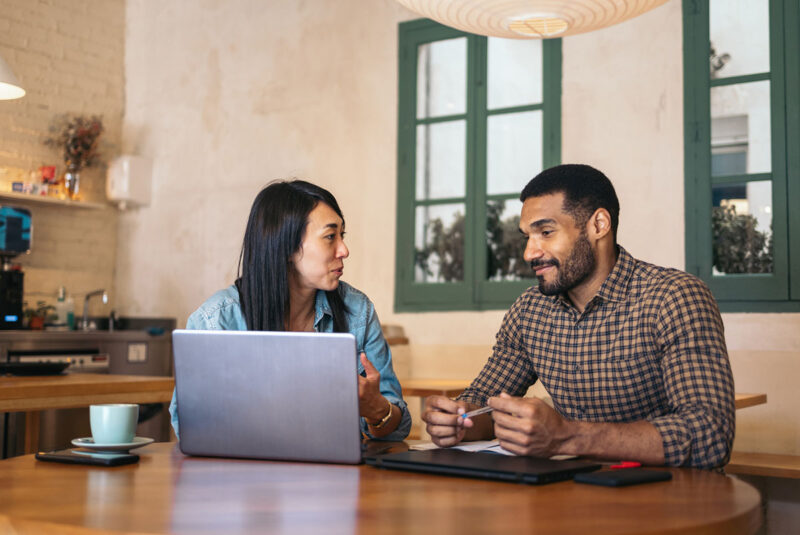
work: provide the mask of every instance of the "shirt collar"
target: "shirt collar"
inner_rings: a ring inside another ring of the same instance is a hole
[[[635,260],[623,247],[618,245],[618,257],[612,270],[601,286],[597,294],[592,300],[599,298],[606,301],[615,302],[620,302],[626,299],[629,283],[635,267]],[[572,306],[571,302],[565,293],[561,293],[550,297],[553,303],[560,303],[565,306],[570,307]]]
[[[597,296],[607,301],[616,302],[620,302],[625,300],[628,292],[629,283],[635,267],[635,260],[622,246],[617,246],[619,253],[615,264],[610,274],[601,286]]]
[[[326,315],[332,318],[333,315],[325,290],[317,290],[315,298],[315,318],[314,322],[315,328],[322,319]]]

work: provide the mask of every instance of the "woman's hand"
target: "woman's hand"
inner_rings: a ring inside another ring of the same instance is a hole
[[[363,352],[360,355],[360,359],[366,373],[366,377],[358,376],[358,391],[360,415],[368,420],[368,422],[378,422],[387,414],[388,404],[387,400],[380,394],[380,374]]]

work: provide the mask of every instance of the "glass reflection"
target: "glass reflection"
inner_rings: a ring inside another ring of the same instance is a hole
[[[770,172],[772,152],[771,141],[770,94],[770,81],[756,82],[711,88],[711,131],[712,175],[717,176],[729,174],[760,173]]]
[[[494,109],[539,103],[542,101],[542,41],[538,39],[530,40],[521,40],[497,38],[489,37],[488,42],[488,85],[487,89],[488,109]]]
[[[530,179],[542,171],[542,111],[531,111],[530,112],[512,113],[490,116],[487,121],[487,194],[518,193]]]
[[[710,64],[710,78],[720,78],[766,72],[770,72],[769,49],[769,0],[710,0],[710,39],[711,43]]]
[[[487,225],[486,229],[487,249],[487,280],[494,281],[519,280],[533,277],[533,273],[529,265],[523,258],[525,243],[524,238],[519,232],[519,222],[522,203],[515,199],[491,201],[487,204]]]
[[[712,227],[713,247],[712,256],[713,264],[712,271],[714,275],[750,273],[771,273],[773,269],[772,196],[771,181],[757,181],[748,183],[719,185],[712,188]]]
[[[466,159],[465,155],[466,137],[466,124],[464,120],[422,125],[417,126],[416,147],[416,200],[462,197],[465,195]]]
[[[456,282],[464,280],[464,220],[465,208],[463,203],[416,207],[415,219],[416,224],[415,235],[415,282]]]
[[[466,107],[466,67],[467,39],[463,37],[426,44],[418,47],[417,78],[417,118],[426,118],[465,113]]]

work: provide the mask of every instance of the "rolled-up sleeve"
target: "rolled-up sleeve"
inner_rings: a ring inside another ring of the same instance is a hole
[[[532,366],[521,335],[522,326],[520,320],[520,311],[525,309],[528,305],[526,295],[522,295],[507,312],[496,336],[496,341],[491,355],[481,371],[471,384],[457,399],[478,405],[484,406],[489,398],[504,392],[514,396],[523,396],[529,387],[536,382],[537,376]]]
[[[723,466],[729,459],[735,432],[735,394],[733,378],[725,344],[723,324],[716,304],[708,288],[697,278],[687,277],[677,282],[661,308],[657,324],[657,335],[663,351],[661,366],[669,409],[668,413],[648,419],[661,434],[666,465],[685,466],[700,468],[713,468]]]
[[[393,441],[401,441],[407,437],[411,428],[411,417],[406,404],[402,396],[401,386],[393,368],[391,351],[383,333],[373,304],[369,302],[366,308],[366,324],[363,339],[360,343],[359,352],[363,351],[367,357],[380,374],[380,393],[391,403],[399,408],[401,413],[401,420],[397,428],[386,436],[380,437],[380,440]],[[374,438],[365,419],[361,417],[361,430],[368,438]],[[359,372],[363,371],[361,364],[359,363]]]

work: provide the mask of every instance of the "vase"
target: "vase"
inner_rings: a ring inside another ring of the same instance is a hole
[[[68,195],[70,199],[75,200],[77,199],[79,191],[80,171],[80,166],[69,163],[67,165],[67,170],[64,176],[65,186]]]

